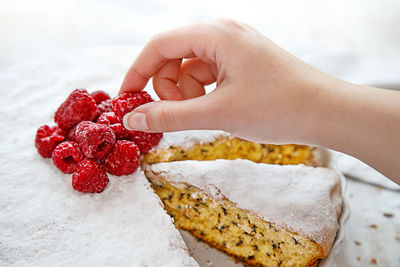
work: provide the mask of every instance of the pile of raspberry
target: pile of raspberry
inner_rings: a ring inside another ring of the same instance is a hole
[[[147,153],[153,146],[157,145],[162,137],[162,133],[148,133],[128,130],[122,125],[123,116],[137,107],[143,104],[154,101],[147,92],[124,93],[111,100],[110,96],[102,91],[96,91],[90,94],[84,89],[75,89],[57,110],[54,118],[57,125],[51,127],[47,125],[42,126],[37,130],[35,145],[40,155],[45,158],[51,158],[54,165],[64,173],[72,174],[72,185],[75,190],[84,193],[100,193],[105,189],[109,182],[107,173],[118,176],[127,175],[133,173],[138,169],[140,161],[140,155]]]

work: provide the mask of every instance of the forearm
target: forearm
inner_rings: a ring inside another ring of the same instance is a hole
[[[367,163],[398,184],[400,184],[400,92],[364,86],[355,85],[338,80],[329,83],[328,88],[316,94],[313,105],[315,108],[311,115],[311,119],[315,124],[309,128],[313,131],[311,135],[315,144],[321,146],[326,147],[352,155]]]

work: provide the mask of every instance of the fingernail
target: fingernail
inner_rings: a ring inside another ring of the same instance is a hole
[[[141,112],[135,112],[133,111],[124,115],[123,120],[124,127],[128,129],[128,130],[137,131],[145,131],[149,130],[148,127],[146,119],[146,114]]]

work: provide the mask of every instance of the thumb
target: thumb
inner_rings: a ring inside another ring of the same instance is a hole
[[[222,129],[221,110],[218,110],[221,105],[219,105],[216,92],[191,99],[179,101],[170,101],[166,100],[148,103],[137,108],[133,111],[125,115],[123,119],[124,126],[129,130],[151,132],[166,132],[197,129]]]

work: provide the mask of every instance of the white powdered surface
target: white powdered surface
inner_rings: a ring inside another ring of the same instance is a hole
[[[0,74],[1,95],[0,102],[0,138],[1,142],[0,175],[0,265],[15,266],[198,266],[196,262],[189,256],[182,238],[174,227],[170,218],[160,206],[160,202],[141,171],[129,176],[120,177],[110,176],[110,183],[102,194],[82,194],[73,190],[71,183],[71,175],[64,174],[53,166],[50,160],[41,158],[34,146],[34,140],[37,128],[44,124],[51,124],[55,110],[72,90],[79,87],[88,87],[89,91],[105,89],[112,95],[116,95],[121,80],[134,54],[132,49],[116,47],[112,49],[101,48],[73,52],[38,64],[32,63],[10,68]]]
[[[317,168],[300,165],[283,165],[259,164],[246,160],[239,159],[237,160],[195,161],[180,161],[154,164],[146,166],[147,174],[154,179],[165,179],[173,184],[185,183],[193,185],[204,191],[209,195],[215,198],[221,197],[220,193],[241,208],[252,211],[267,221],[275,223],[278,228],[284,228],[312,239],[323,246],[328,252],[335,237],[338,226],[338,216],[342,207],[341,179],[340,175],[334,171],[326,168]]]
[[[170,146],[178,146],[186,148],[191,147],[197,144],[201,144],[214,141],[219,138],[230,136],[230,134],[224,131],[216,130],[188,130],[184,131],[164,133],[164,135],[157,146],[152,149],[160,149],[167,148]]]

